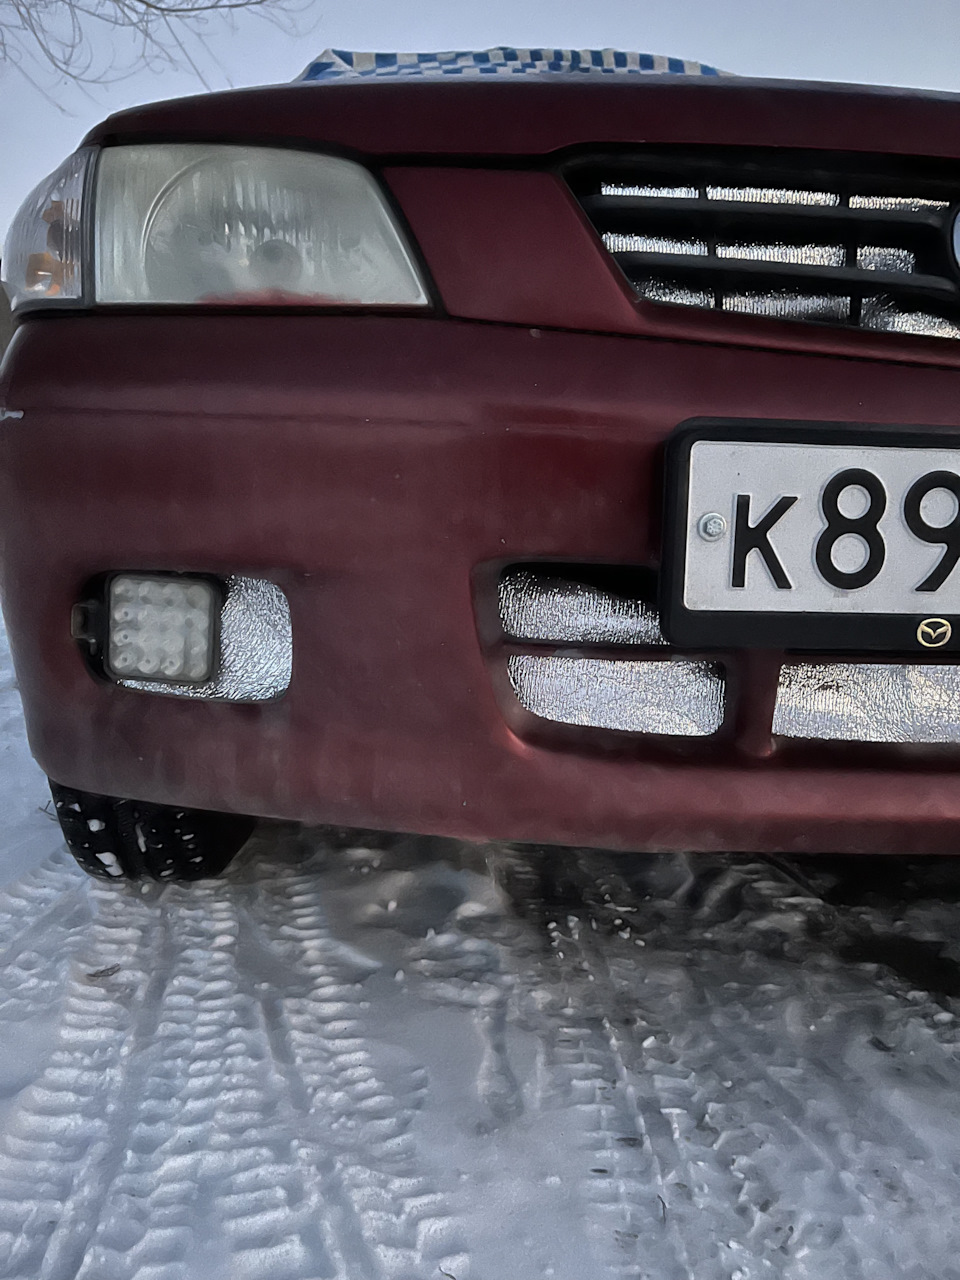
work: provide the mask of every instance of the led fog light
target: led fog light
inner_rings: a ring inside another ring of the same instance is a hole
[[[177,577],[117,575],[110,582],[108,604],[108,640],[106,663],[109,672],[117,678],[193,684],[208,681],[213,675],[217,642],[216,627],[219,610],[218,594],[213,584],[202,579]]]

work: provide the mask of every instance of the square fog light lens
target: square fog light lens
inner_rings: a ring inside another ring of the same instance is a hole
[[[119,679],[188,684],[204,683],[213,677],[219,610],[218,592],[213,584],[203,579],[167,576],[122,574],[111,578],[108,594],[108,639],[106,665],[110,674]]]

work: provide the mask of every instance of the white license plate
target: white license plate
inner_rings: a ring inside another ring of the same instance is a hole
[[[960,614],[960,450],[900,431],[895,441],[871,443],[869,431],[834,431],[837,442],[821,443],[814,428],[790,430],[788,439],[689,438],[683,442],[681,463],[672,469],[674,529],[668,530],[670,595],[665,611],[668,630],[692,642],[825,649],[851,647],[911,649],[949,647]]]

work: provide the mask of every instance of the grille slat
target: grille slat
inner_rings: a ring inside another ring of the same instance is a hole
[[[749,228],[752,234],[765,223],[770,226],[769,236],[779,238],[795,226],[799,235],[808,235],[812,225],[825,236],[844,235],[852,228],[873,229],[872,234],[889,229],[891,234],[906,230],[911,233],[926,228],[938,236],[942,234],[943,210],[922,210],[855,208],[844,206],[766,205],[750,202],[733,202],[697,199],[677,199],[647,197],[594,195],[582,198],[581,204],[599,230],[620,229],[621,225],[633,227],[638,217],[666,217],[675,226],[687,220],[697,224],[707,217],[719,226],[730,225]]]
[[[807,286],[821,293],[863,296],[881,293],[925,300],[960,301],[960,290],[949,278],[860,268],[832,267],[684,254],[621,252],[614,254],[631,279],[642,279],[653,276],[681,281],[688,286],[701,282],[708,288],[718,279],[729,289],[755,288],[762,284],[772,289],[796,287],[806,292]]]
[[[726,148],[651,149],[642,153],[581,160],[567,167],[566,176],[597,232],[640,296],[651,302],[951,339],[960,338],[960,271],[951,243],[960,190],[946,162],[900,158]]]

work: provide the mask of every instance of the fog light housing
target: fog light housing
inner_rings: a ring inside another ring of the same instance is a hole
[[[134,680],[160,683],[199,684],[210,680],[214,675],[218,649],[217,629],[221,602],[218,589],[210,580],[180,576],[117,574],[109,580],[107,603],[107,639],[105,662],[107,673],[119,680]]]

